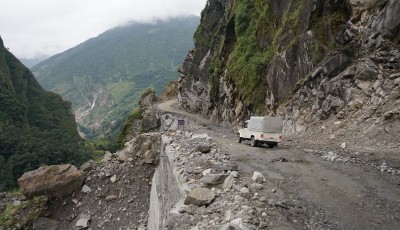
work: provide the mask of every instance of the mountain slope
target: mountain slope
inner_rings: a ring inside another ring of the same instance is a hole
[[[43,164],[56,164],[68,162],[78,164],[89,158],[88,152],[84,148],[82,141],[78,134],[73,114],[70,111],[70,103],[65,101],[57,94],[50,92],[44,91],[30,71],[24,66],[5,48],[0,38],[0,149],[0,190],[6,189],[15,186],[15,181],[23,172],[35,169]]]
[[[169,19],[168,21],[159,21],[153,24],[143,24],[135,23],[127,26],[115,28],[104,33],[60,54],[56,55],[37,65],[32,69],[43,87],[59,94],[72,103],[74,111],[82,132],[89,138],[97,137],[107,132],[111,137],[117,131],[122,119],[136,106],[138,98],[142,91],[149,87],[153,87],[159,92],[167,83],[175,78],[178,65],[193,45],[192,36],[199,22],[199,17]]]
[[[400,148],[398,141],[400,137],[400,102],[399,98],[400,62],[400,18],[397,13],[400,9],[400,2],[396,0],[376,0],[300,1],[286,0],[280,1],[210,0],[202,13],[201,23],[195,35],[195,48],[187,57],[179,70],[179,103],[182,108],[199,113],[216,121],[223,121],[239,124],[252,115],[279,115],[285,120],[284,136],[301,135],[309,135],[310,139],[317,140],[321,139],[331,141],[336,147],[345,142],[353,141],[361,146],[371,146],[378,145],[390,148]]]

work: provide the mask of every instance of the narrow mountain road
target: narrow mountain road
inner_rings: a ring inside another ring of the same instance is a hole
[[[279,147],[272,149],[264,147],[251,147],[248,142],[236,143],[236,131],[230,127],[222,127],[196,115],[175,109],[173,105],[177,101],[168,101],[158,105],[159,110],[188,116],[206,126],[205,130],[198,130],[207,133],[217,141],[219,148],[225,150],[232,160],[238,164],[241,178],[249,180],[254,171],[260,171],[266,178],[265,189],[259,191],[259,196],[267,197],[269,228],[276,229],[399,229],[400,223],[400,181],[399,176],[384,174],[374,168],[362,167],[353,163],[335,163],[327,161],[316,155],[308,153],[297,147],[295,142],[284,142]]]

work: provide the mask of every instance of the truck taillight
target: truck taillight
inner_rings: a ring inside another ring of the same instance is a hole
[[[282,134],[280,134],[279,137],[280,140],[282,140]]]
[[[262,138],[264,138],[264,134],[262,132],[260,136]]]

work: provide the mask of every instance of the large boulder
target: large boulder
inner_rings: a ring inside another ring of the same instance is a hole
[[[63,197],[71,193],[80,187],[84,181],[84,177],[81,171],[80,171],[74,166],[70,164],[66,164],[62,165],[58,165],[44,166],[32,171],[26,172],[18,179],[18,182],[22,193],[27,197],[31,197],[39,195],[50,195],[54,197]]]

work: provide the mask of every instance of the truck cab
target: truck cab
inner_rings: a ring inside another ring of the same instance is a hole
[[[237,140],[240,144],[243,140],[249,140],[252,147],[265,143],[271,148],[276,147],[282,140],[282,130],[283,122],[281,118],[275,117],[251,117],[249,120],[245,121],[243,128],[239,129],[237,135]]]

